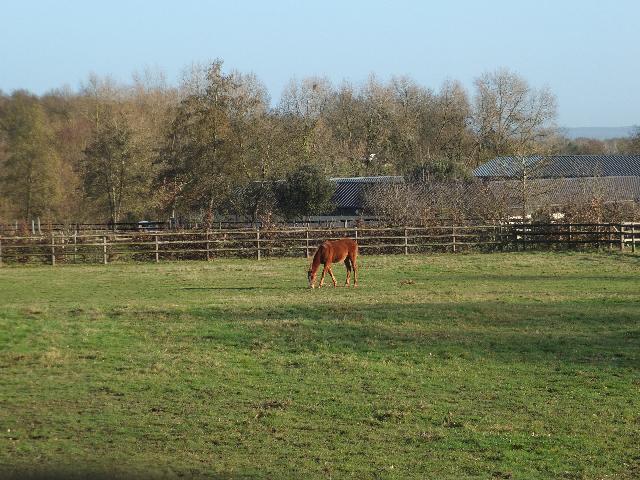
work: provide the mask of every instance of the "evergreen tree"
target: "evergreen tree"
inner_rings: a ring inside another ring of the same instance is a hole
[[[324,175],[319,167],[312,165],[306,165],[294,170],[287,175],[286,181],[279,184],[276,190],[279,209],[287,219],[292,219],[299,217],[328,213],[332,209],[331,200],[335,187]]]

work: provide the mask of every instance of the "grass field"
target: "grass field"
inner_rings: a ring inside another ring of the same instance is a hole
[[[640,466],[640,256],[578,253],[512,253],[455,255],[361,257],[361,286],[357,289],[306,290],[305,259],[93,266],[0,268],[0,477],[22,474],[99,475],[130,477],[297,478],[639,478]],[[344,280],[342,266],[335,273]]]

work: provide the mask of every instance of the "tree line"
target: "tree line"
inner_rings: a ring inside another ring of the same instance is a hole
[[[373,75],[358,85],[346,82],[336,85],[323,76],[291,80],[274,105],[264,84],[254,74],[225,69],[221,59],[188,68],[177,86],[170,86],[160,72],[137,73],[127,85],[93,75],[78,90],[60,89],[38,96],[22,90],[0,95],[0,223],[37,217],[54,222],[123,222],[183,215],[211,221],[219,214],[237,214],[257,220],[278,215],[288,217],[325,211],[329,186],[322,180],[331,176],[414,175],[418,172],[437,172],[444,177],[461,175],[493,156],[541,153],[626,153],[639,150],[640,136],[605,143],[593,140],[571,141],[559,135],[555,127],[556,97],[546,88],[536,89],[514,72],[501,70],[481,74],[475,81],[471,93],[455,80],[447,80],[437,89],[426,88],[408,77],[394,77],[384,82]]]

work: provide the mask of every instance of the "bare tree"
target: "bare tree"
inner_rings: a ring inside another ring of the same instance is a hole
[[[532,193],[529,182],[546,164],[546,158],[550,153],[551,143],[545,142],[555,134],[554,121],[556,117],[556,98],[548,89],[534,90],[523,78],[512,72],[504,69],[482,75],[475,82],[476,89],[473,122],[478,140],[478,156],[485,159],[491,156],[502,156],[505,160],[505,175],[517,180],[523,221],[525,220],[529,208],[528,201]]]
[[[297,152],[300,164],[307,164],[311,163],[321,166],[327,173],[325,166],[327,158],[332,152],[332,143],[329,130],[325,119],[335,94],[332,84],[326,77],[310,77],[299,81],[294,79],[284,88],[278,108],[280,119],[287,123],[287,131],[288,141]]]
[[[478,137],[480,156],[521,155],[534,154],[541,144],[555,132],[553,123],[556,117],[556,97],[546,88],[538,90],[531,88],[523,77],[504,69],[482,75],[475,82],[476,91],[473,117],[474,127]]]
[[[329,79],[325,77],[309,77],[299,81],[293,78],[285,88],[282,94],[280,104],[280,110],[285,113],[301,117],[307,120],[315,119],[322,115],[328,107],[333,93],[333,88]]]
[[[132,139],[132,132],[124,115],[120,114],[116,115],[111,113],[104,114],[94,137],[85,150],[86,157],[84,179],[87,196],[100,204],[105,204],[109,214],[109,219],[112,224],[118,223],[127,209],[130,211],[134,209],[134,203],[147,191],[144,184],[146,169]]]
[[[459,82],[446,80],[434,98],[428,117],[424,123],[425,130],[422,135],[428,143],[427,160],[444,157],[452,161],[466,164],[469,168],[472,156],[468,154],[473,151],[473,138],[469,128],[471,113],[471,108],[467,93]]]
[[[336,175],[352,175],[360,173],[362,168],[362,161],[366,155],[366,141],[364,115],[364,105],[357,92],[351,84],[344,83],[337,91],[326,114],[326,124],[330,125],[333,148],[330,156],[332,173]]]
[[[636,126],[632,135],[631,134],[630,143],[630,153],[636,154],[640,154],[640,126]]]

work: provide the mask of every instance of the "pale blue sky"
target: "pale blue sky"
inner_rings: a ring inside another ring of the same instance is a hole
[[[192,62],[204,62],[220,56],[227,67],[255,73],[265,84],[276,101],[288,79],[324,74],[337,83],[345,79],[359,84],[372,72],[384,80],[393,75],[409,75],[420,84],[437,89],[446,78],[460,79],[470,90],[474,78],[486,71],[506,67],[518,72],[535,87],[549,86],[558,98],[560,126],[619,126],[640,124],[640,1],[636,0],[539,0],[523,1],[481,0],[420,1],[400,0],[247,1],[89,0],[0,0],[0,88],[6,93],[21,87],[39,94],[66,85],[76,90],[91,72],[129,82],[132,73],[150,67],[165,71],[170,82],[176,85],[182,70]]]

